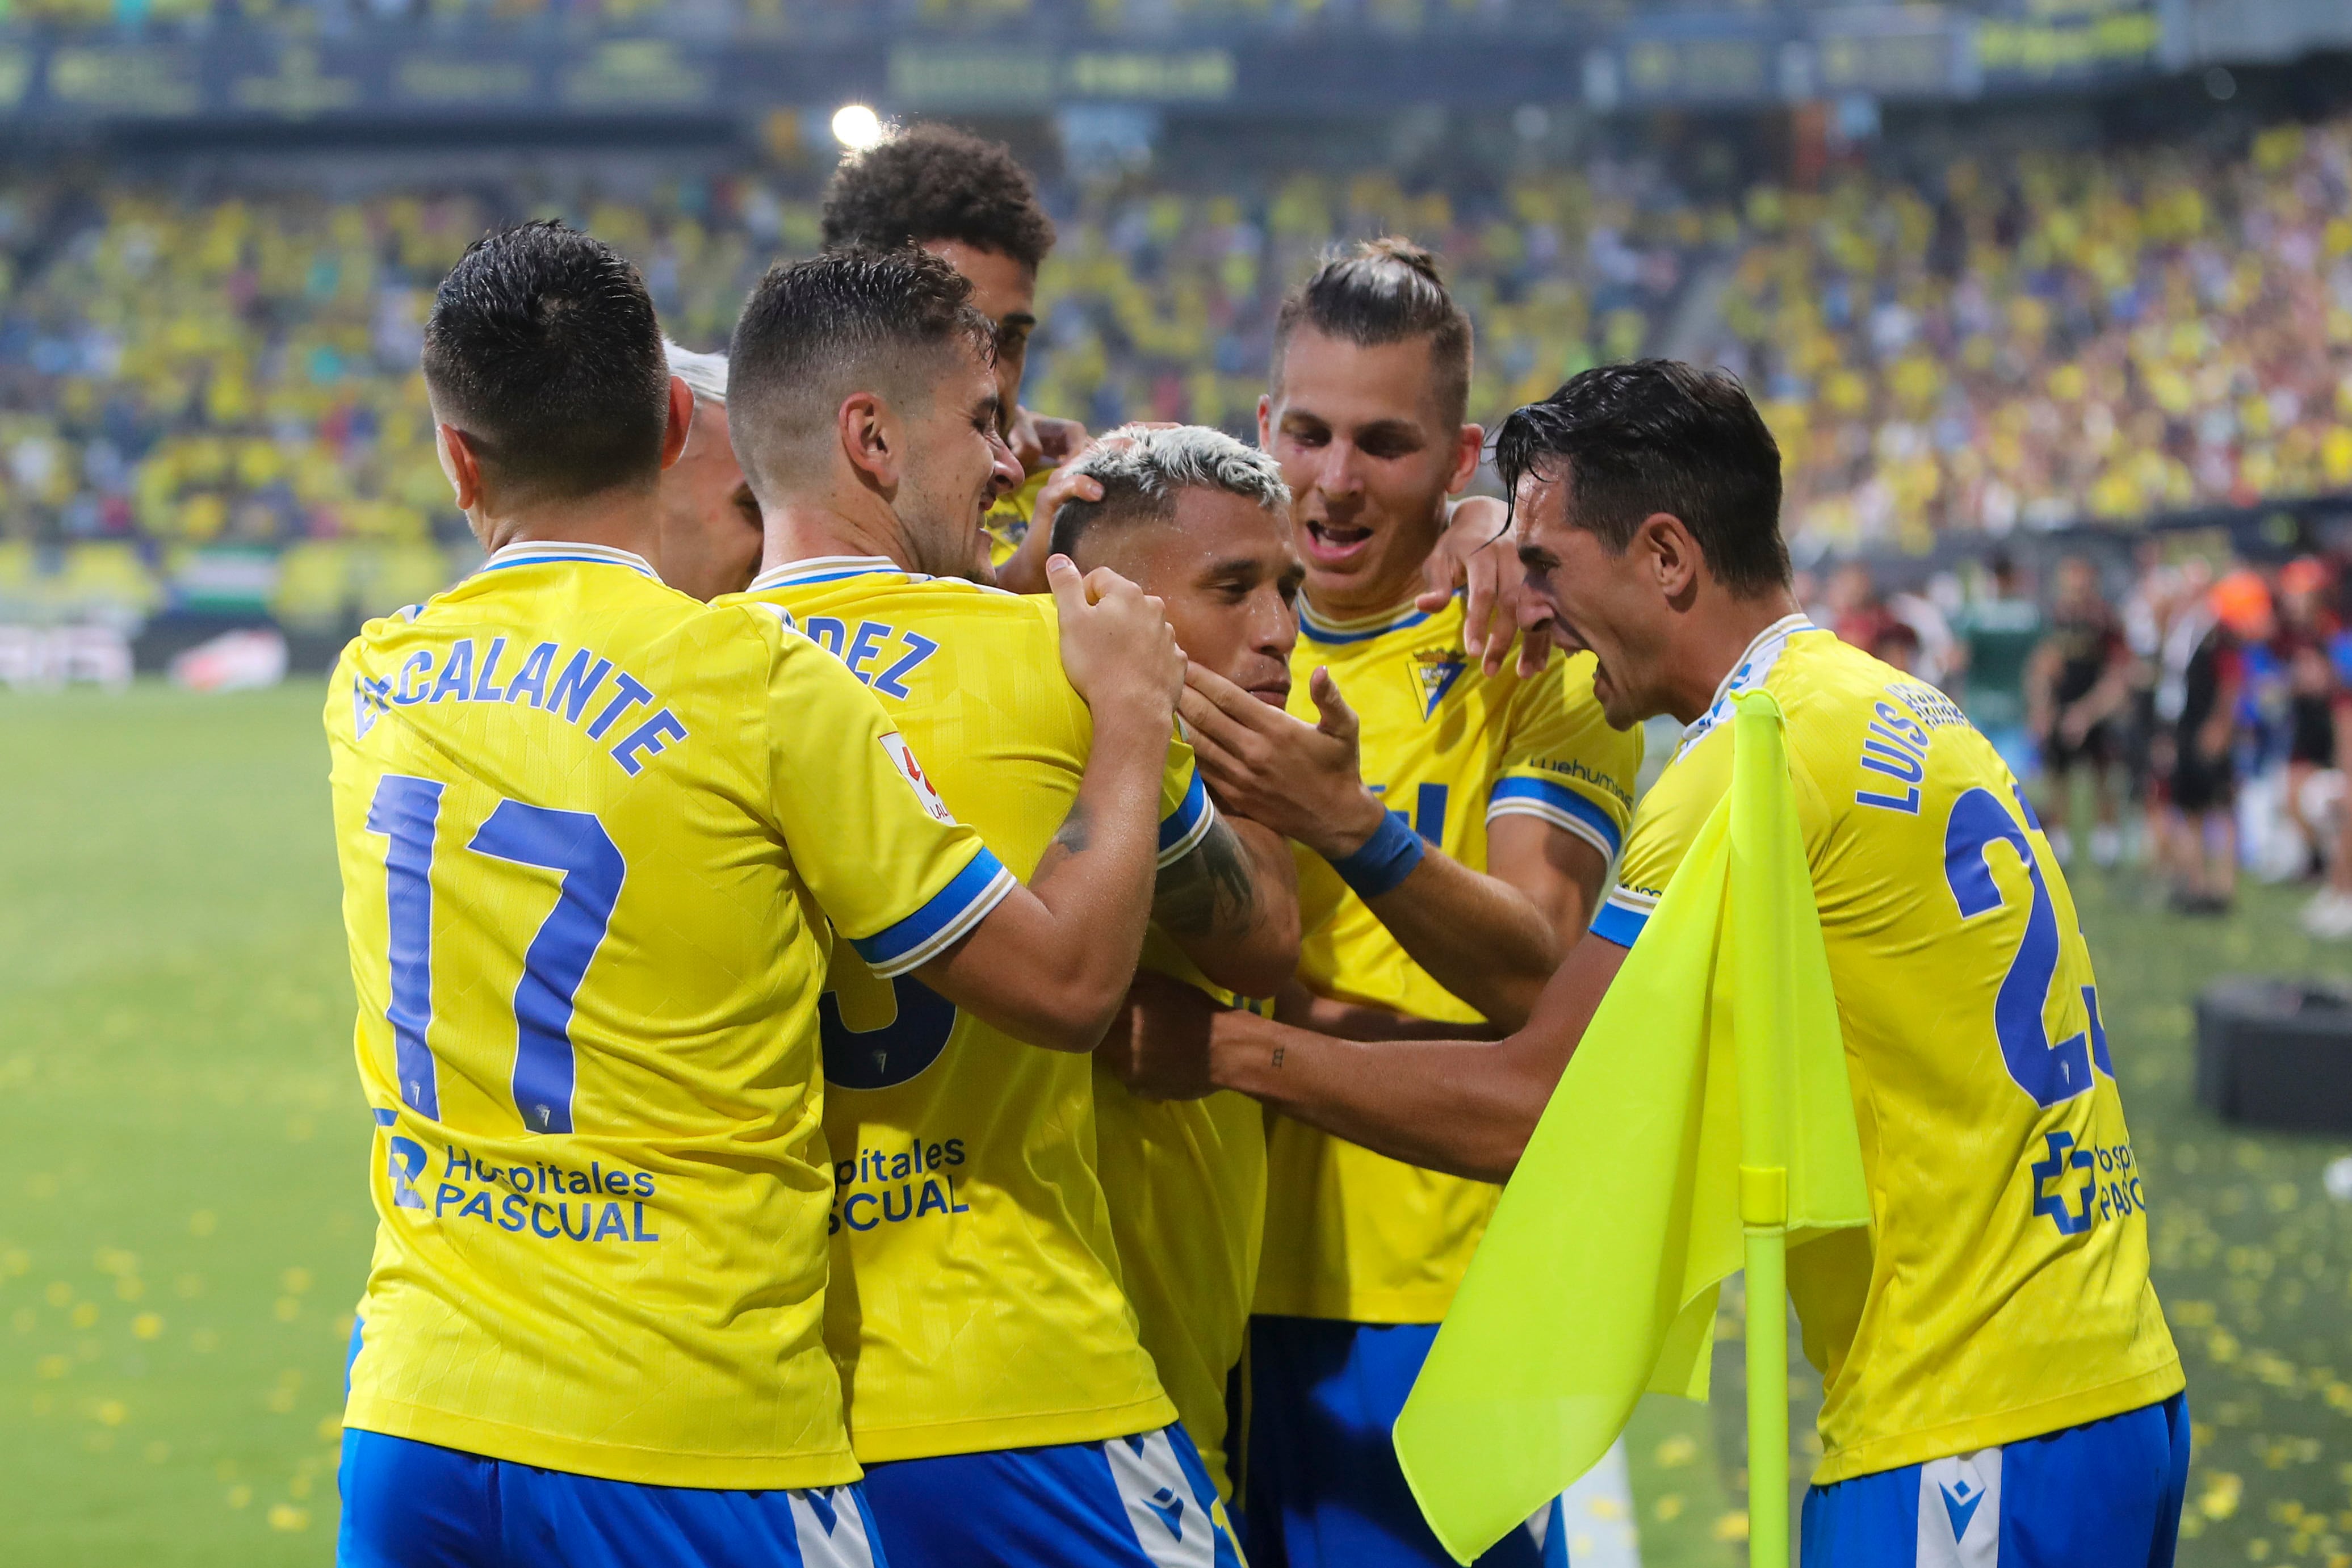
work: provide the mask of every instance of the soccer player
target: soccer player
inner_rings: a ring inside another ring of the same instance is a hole
[[[836,963],[825,1016],[826,1131],[834,1154],[835,1271],[826,1335],[848,1385],[850,1427],[886,1544],[899,1568],[1004,1563],[1135,1564],[1229,1551],[1216,1495],[1137,1336],[1096,1172],[1091,1063],[1084,1057],[1034,1049],[918,983]],[[1001,430],[989,322],[970,305],[971,285],[935,256],[905,250],[832,252],[768,272],[745,307],[730,353],[733,440],[761,507],[768,543],[751,598],[782,610],[877,692],[942,794],[1016,874],[1099,831],[1086,797],[1109,738],[1055,664],[1055,605],[961,580],[991,503],[1019,478]],[[1141,744],[1160,766],[1158,926],[1212,983],[1266,994],[1290,973],[1297,952],[1295,902],[1218,816],[1173,728]],[[1035,974],[1044,954],[1013,961],[1009,980]]]
[[[1127,1293],[1137,1312],[1141,1341],[1220,1493],[1231,1500],[1226,1447],[1228,1379],[1243,1355],[1266,1200],[1264,1115],[1244,1097],[1157,1098],[1198,1093],[1194,1083],[1131,1091],[1118,1074],[1114,1028],[1097,1056],[1097,1161]],[[1187,658],[1278,710],[1288,699],[1297,624],[1294,606],[1303,569],[1289,543],[1288,492],[1272,458],[1210,428],[1134,426],[1111,433],[1072,466],[1101,492],[1098,499],[1063,503],[1053,523],[1052,548],[1086,570],[1112,569],[1160,600]],[[1209,983],[1158,932],[1146,945],[1145,968],[1187,983],[1148,992],[1145,1005],[1189,1012],[1197,1029],[1213,1007],[1234,1005],[1233,994]],[[1267,861],[1287,871],[1287,847],[1265,828],[1227,816],[1237,835],[1260,836]]]
[[[866,959],[1043,1046],[1090,1049],[1121,999],[1143,936],[1157,847],[1152,798],[1182,666],[1163,621],[1139,593],[1105,578],[1097,605],[1061,571],[1062,656],[1096,714],[1088,841],[1024,889],[939,802],[871,693],[767,608],[706,609],[656,578],[659,474],[688,441],[689,393],[667,374],[650,298],[625,259],[559,224],[527,224],[473,246],[439,289],[422,354],[441,461],[488,562],[457,587],[365,627],[341,657],[326,713],[362,1079],[378,1131],[371,1184],[380,1230],[349,1374],[339,1560],[345,1564],[857,1564],[877,1562],[824,1326],[829,1163],[819,1125],[818,995],[836,930]]]
[[[659,557],[665,583],[703,602],[746,587],[757,566],[761,542],[759,511],[730,445],[726,400],[727,362],[723,354],[697,353],[664,340],[664,351],[670,374],[685,384],[692,396],[692,420],[683,454],[662,475],[659,496],[661,515]]]
[[[1035,295],[1039,270],[1056,237],[1030,176],[1005,147],[942,124],[919,124],[843,163],[827,193],[822,214],[822,238],[826,249],[919,247],[940,257],[972,285],[971,305],[992,322],[1003,432],[1024,477],[991,509],[987,557],[1006,585],[1028,593],[1044,589],[1045,536],[1028,552],[1020,551],[1033,516],[1050,517],[1066,486],[1045,497],[1055,466],[1076,455],[1087,439],[1082,424],[1037,415],[1018,404],[1029,342],[1036,327]]]
[[[1611,727],[1593,697],[1590,658],[1490,671],[1465,651],[1462,601],[1428,613],[1413,604],[1447,521],[1447,499],[1473,477],[1483,432],[1465,420],[1472,349],[1470,324],[1425,249],[1391,238],[1325,264],[1281,309],[1259,437],[1294,492],[1293,541],[1306,565],[1291,717],[1195,664],[1181,707],[1204,771],[1223,804],[1301,844],[1300,899],[1307,931],[1297,984],[1282,1004],[1292,1021],[1347,1037],[1516,1028],[1599,902],[1631,808],[1640,739]],[[1397,1468],[1387,1436],[1493,1207],[1494,1186],[1412,1168],[1295,1121],[1276,1119],[1270,1132],[1268,1213],[1251,1345],[1247,1474],[1241,1486],[1253,1559],[1265,1564],[1446,1563]],[[1497,1547],[1496,1563],[1534,1563],[1538,1543],[1528,1533]]]
[[[1780,524],[1780,455],[1752,404],[1730,376],[1648,361],[1591,370],[1506,421],[1496,448],[1536,606],[1565,645],[1597,654],[1596,692],[1614,723],[1669,713],[1687,727],[1672,761],[1639,805],[1611,899],[1522,1027],[1500,1041],[1350,1043],[1238,1013],[1216,1016],[1211,1077],[1328,1131],[1416,1163],[1493,1181],[1507,1177],[1587,1023],[1732,775],[1731,696],[1762,689],[1779,701],[1840,1014],[1874,1222],[1793,1251],[1788,1269],[1811,1360],[1824,1374],[1823,1454],[1804,1508],[1807,1568],[1998,1561],[2007,1568],[2170,1563],[2190,1444],[2181,1368],[2149,1279],[2145,1194],[2122,1110],[2090,961],[2064,878],[2007,765],[1951,701],[1810,625],[1794,600]]]
[[[2096,565],[2085,557],[2069,556],[2058,564],[2055,601],[2042,641],[2028,662],[2026,673],[2028,727],[2039,748],[2042,769],[2049,782],[2042,811],[2053,856],[2063,867],[2072,862],[2072,777],[2077,763],[2087,763],[2092,778],[2095,820],[2089,840],[2093,863],[2103,868],[2114,867],[2122,853],[2114,766],[2121,756],[2119,731],[2130,698],[2134,662],[2118,615],[2103,598]]]

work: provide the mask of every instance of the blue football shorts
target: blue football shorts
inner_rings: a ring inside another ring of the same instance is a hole
[[[1245,1502],[1248,1554],[1254,1568],[1454,1568],[1425,1521],[1407,1485],[1392,1446],[1391,1430],[1438,1330],[1436,1324],[1375,1324],[1262,1315],[1251,1321],[1245,1478],[1236,1484]],[[1568,1542],[1557,1500],[1477,1559],[1476,1568],[1568,1568]]]
[[[346,1428],[339,1475],[343,1506],[335,1562],[345,1568],[888,1568],[857,1485],[798,1489],[734,1490],[655,1486],[593,1478],[476,1455],[382,1434]]]
[[[2191,1428],[2184,1394],[2159,1404],[2031,1439],[1830,1484],[1808,1491],[1802,1509],[1801,1568],[2171,1568],[2189,1472]]]
[[[1112,1440],[892,1461],[869,1466],[863,1485],[882,1542],[895,1568],[1243,1568],[1207,1470],[1181,1425],[1161,1429]]]

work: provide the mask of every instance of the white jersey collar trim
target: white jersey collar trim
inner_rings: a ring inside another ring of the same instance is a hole
[[[656,582],[662,580],[648,561],[635,552],[614,547],[582,542],[560,541],[531,541],[510,543],[489,554],[480,569],[485,571],[528,564],[562,563],[595,563],[626,566]]]
[[[1720,682],[1706,711],[1686,727],[1671,761],[1678,759],[1714,728],[1729,717],[1733,710],[1732,698],[1763,684],[1793,635],[1820,630],[1803,612],[1794,612],[1772,623],[1759,633],[1745,648],[1730,672]]]

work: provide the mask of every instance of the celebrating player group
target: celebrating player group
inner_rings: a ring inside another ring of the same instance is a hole
[[[926,127],[845,164],[827,202],[823,254],[769,269],[721,358],[668,345],[635,269],[592,236],[532,223],[480,240],[439,288],[422,350],[443,472],[488,559],[453,589],[362,629],[330,687],[331,777],[380,1226],[350,1362],[339,1562],[376,1565],[1434,1568],[1447,1561],[1408,1493],[1389,1435],[1524,1142],[1652,907],[1729,784],[1731,696],[1760,688],[1781,707],[1872,1195],[1872,1225],[1796,1250],[1790,1282],[1826,1396],[1802,1555],[1814,1564],[2168,1564],[2189,1444],[2181,1369],[2149,1282],[2144,1213],[2084,1195],[2130,1149],[2088,957],[2063,877],[2007,769],[1951,703],[1808,623],[1790,595],[1776,446],[1735,380],[1661,361],[1595,368],[1505,420],[1492,447],[1510,502],[1465,498],[1488,437],[1467,420],[1472,329],[1427,251],[1389,239],[1328,259],[1282,305],[1254,447],[1201,426],[1131,426],[1099,437],[1020,406],[1021,371],[1053,226],[1003,148]],[[1568,1562],[1558,1503],[1481,1559],[1511,1568]],[[1643,720],[1685,726],[1664,773],[1636,805]]]

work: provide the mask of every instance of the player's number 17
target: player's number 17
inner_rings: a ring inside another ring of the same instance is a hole
[[[556,903],[529,943],[513,1000],[518,1046],[510,1081],[515,1104],[528,1131],[572,1132],[576,1055],[571,1035],[576,993],[605,934],[626,873],[623,858],[595,816],[501,800],[467,845],[470,853],[560,873]],[[426,1041],[432,1016],[432,869],[444,784],[409,775],[387,774],[381,779],[367,818],[367,830],[386,836],[389,994],[387,1018],[394,1032],[395,1065],[403,1101],[421,1115],[438,1120],[436,1064]]]

